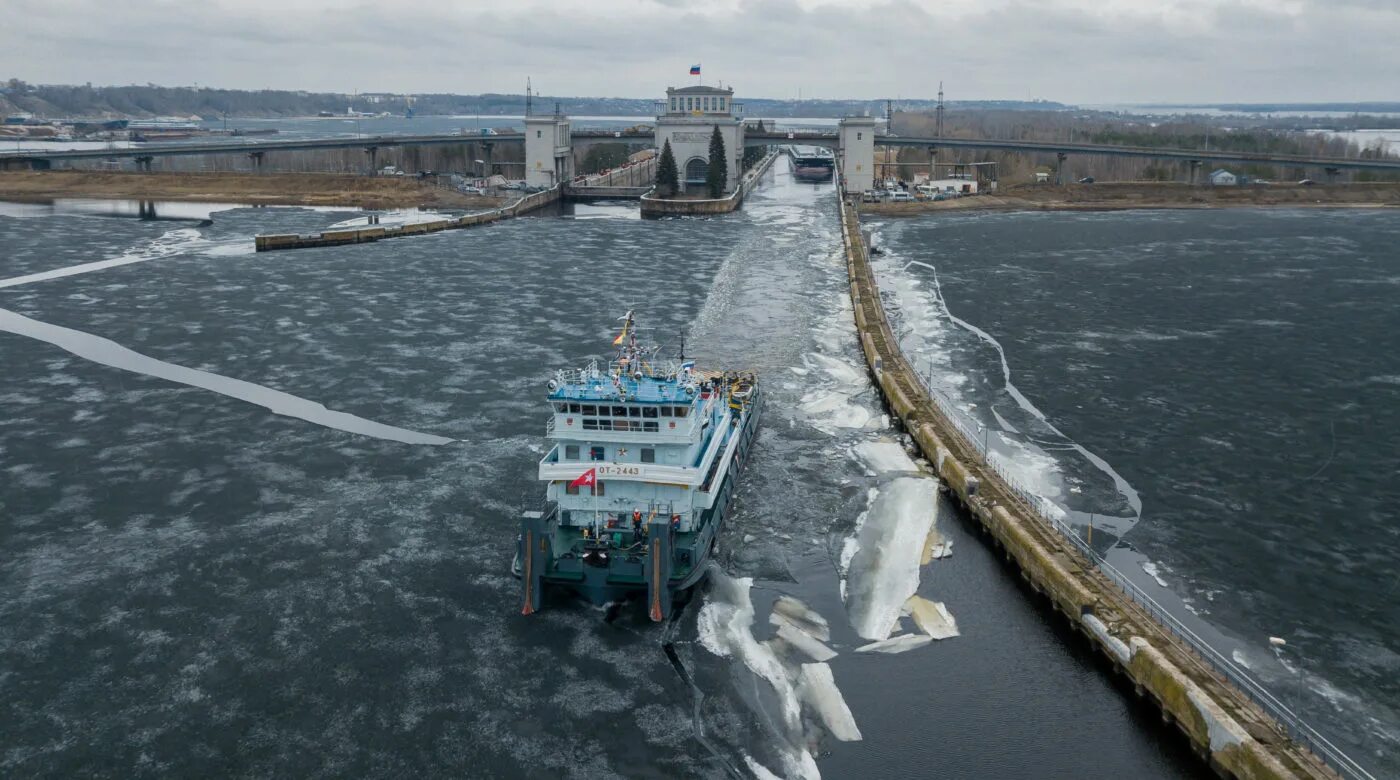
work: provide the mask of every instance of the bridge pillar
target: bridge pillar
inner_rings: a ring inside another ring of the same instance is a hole
[[[936,174],[937,154],[937,147],[933,146],[928,146],[929,164],[929,181],[931,182],[937,178]]]
[[[140,172],[148,173],[151,172],[153,159],[153,156],[139,156],[133,159]]]
[[[264,159],[264,152],[260,151],[248,152],[248,156],[252,163],[255,172],[261,173]]]
[[[1335,183],[1341,172],[1339,168],[1335,167],[1326,167],[1324,170],[1329,184]]]
[[[366,146],[363,151],[369,156],[369,175],[372,176],[377,175],[378,171],[377,160],[377,146]]]
[[[571,181],[573,177],[573,151],[570,122],[566,116],[557,113],[552,115],[530,116],[525,117],[525,161],[526,167],[525,180],[528,187],[551,187],[558,183]]]
[[[842,186],[846,192],[859,193],[873,188],[875,172],[874,168],[875,122],[874,117],[846,117],[841,119],[838,128],[838,155],[842,177]]]
[[[1189,176],[1188,183],[1193,186],[1200,184],[1200,172],[1204,161],[1194,159],[1189,161]]]
[[[1067,154],[1062,152],[1056,152],[1057,163],[1056,168],[1056,182],[1057,186],[1063,186],[1066,184],[1064,167],[1067,159]]]

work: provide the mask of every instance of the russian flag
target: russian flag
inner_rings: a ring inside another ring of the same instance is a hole
[[[701,66],[698,64],[690,66],[690,75],[701,75]]]

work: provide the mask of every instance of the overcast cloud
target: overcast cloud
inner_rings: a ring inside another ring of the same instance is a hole
[[[413,3],[318,0],[0,0],[0,76],[45,83],[202,85],[349,92],[520,92],[528,75],[539,90],[556,95],[654,97],[670,85],[692,83],[686,69],[701,62],[706,83],[722,80],[747,97],[933,97],[941,79],[951,99],[1049,99],[1075,103],[1400,100],[1400,0],[829,0],[580,0],[571,3],[534,0],[422,0]]]

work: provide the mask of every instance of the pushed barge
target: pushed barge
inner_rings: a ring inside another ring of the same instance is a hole
[[[546,510],[524,513],[513,570],[523,581],[523,614],[540,610],[546,587],[569,588],[599,605],[645,591],[649,617],[656,622],[670,617],[673,598],[701,581],[729,503],[737,473],[748,452],[756,430],[760,388],[753,373],[704,371],[686,359],[657,359],[658,348],[639,349],[630,311],[614,344],[621,348],[605,369],[595,361],[581,369],[560,370],[548,384],[551,413],[545,432],[554,445],[539,463],[539,479],[546,483]]]

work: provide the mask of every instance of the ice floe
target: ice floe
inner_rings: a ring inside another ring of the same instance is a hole
[[[783,595],[776,600],[773,607],[773,611],[813,637],[823,641],[830,641],[829,625],[825,618],[811,609],[801,601],[791,596]]]
[[[784,722],[788,734],[798,733],[800,727],[800,708],[796,693],[781,662],[770,646],[756,640],[752,632],[755,613],[750,594],[753,578],[731,578],[716,569],[710,572],[711,594],[697,617],[697,630],[702,645],[713,654],[723,657],[735,657],[756,675],[770,683],[782,707]]]
[[[956,621],[942,602],[934,602],[916,595],[911,597],[906,604],[915,623],[929,638],[939,640],[960,636]]]
[[[899,443],[890,441],[873,441],[857,444],[854,449],[856,456],[865,464],[868,469],[877,474],[908,472],[917,472],[918,468]]]
[[[857,648],[855,652],[860,653],[876,652],[886,654],[895,654],[904,652],[932,643],[932,638],[924,634],[901,634],[890,638],[870,643]]]
[[[817,713],[827,730],[839,741],[861,741],[863,737],[840,691],[835,684],[830,666],[825,663],[808,663],[801,666],[798,689],[804,703]]]
[[[899,619],[901,608],[919,586],[920,564],[924,543],[935,520],[936,504],[935,481],[925,478],[899,477],[874,494],[869,510],[855,535],[855,550],[850,553],[845,592],[849,616],[853,627],[862,638],[881,641],[888,637]]]
[[[775,614],[769,618],[777,627],[777,636],[783,640],[790,646],[800,651],[816,662],[824,662],[836,657],[837,653],[833,651],[822,642],[805,631],[789,622],[784,618]]]

